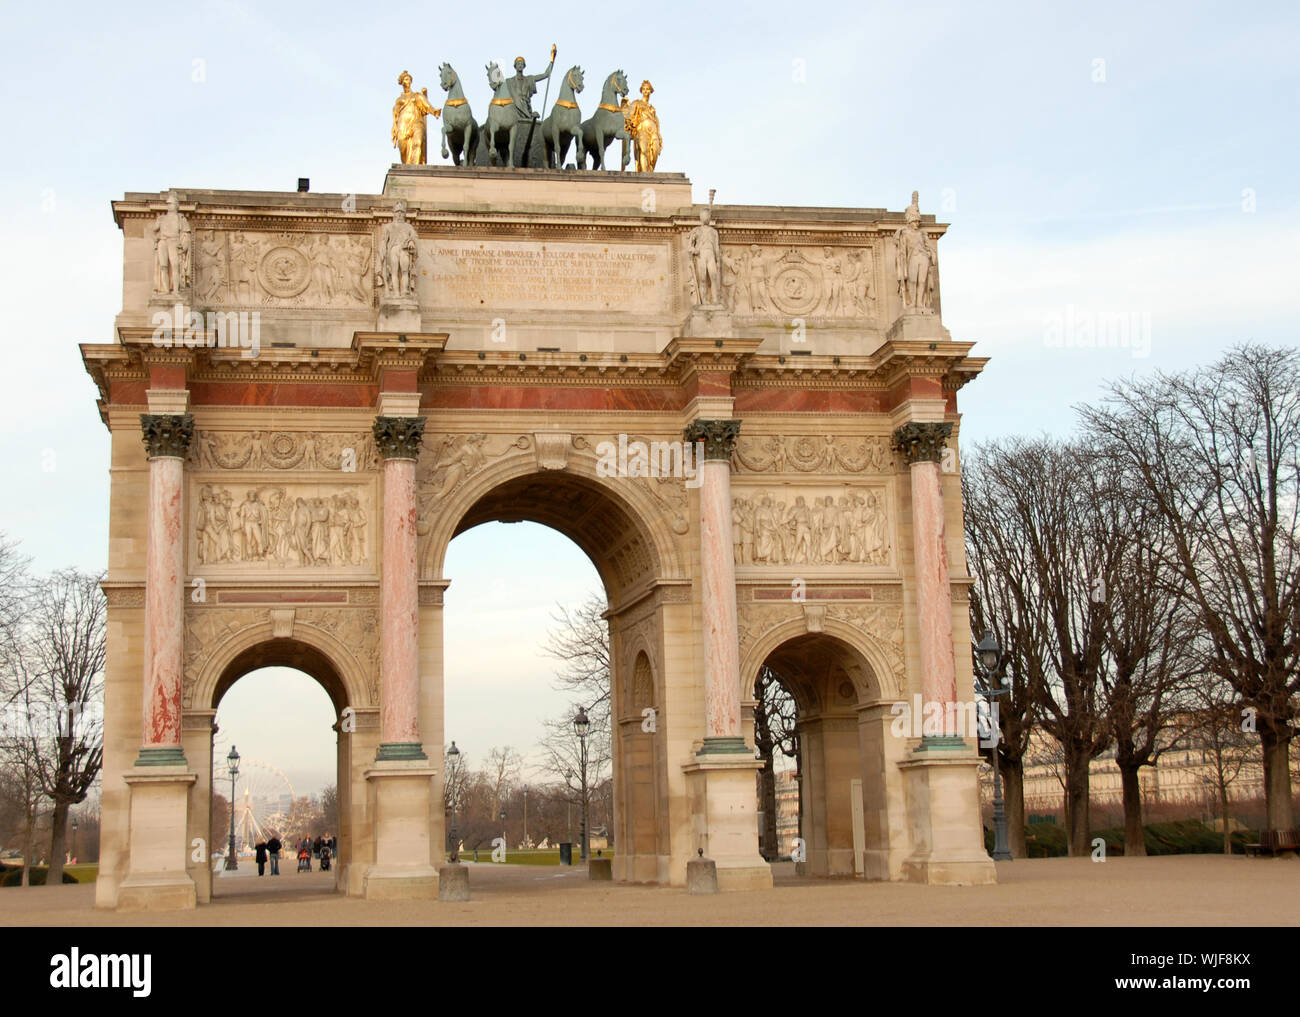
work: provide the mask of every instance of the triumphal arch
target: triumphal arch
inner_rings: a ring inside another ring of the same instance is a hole
[[[200,849],[210,830],[214,713],[225,691],[246,672],[272,664],[300,668],[327,689],[338,715],[339,891],[372,898],[435,897],[444,840],[443,604],[456,588],[442,566],[455,535],[488,520],[532,520],[564,532],[590,556],[606,587],[613,667],[616,880],[683,885],[689,860],[712,857],[721,889],[770,886],[772,873],[758,852],[752,698],[760,667],[773,665],[791,685],[800,710],[808,872],[949,884],[993,881],[978,814],[976,741],[950,708],[936,729],[898,723],[901,705],[966,703],[972,696],[957,436],[957,392],[984,364],[942,327],[936,246],[945,229],[913,199],[905,210],[701,204],[681,173],[404,164],[391,168],[378,195],[184,190],[128,194],[112,206],[125,240],[124,299],[112,342],[81,347],[112,442],[108,653],[99,906],[127,909],[188,908],[211,898],[212,868]]]

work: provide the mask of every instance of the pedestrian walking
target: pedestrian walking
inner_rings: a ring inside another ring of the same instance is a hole
[[[267,848],[269,856],[271,873],[274,877],[279,875],[279,864],[282,847],[282,843],[278,837],[278,835],[273,833],[271,838],[267,843]]]
[[[264,875],[265,868],[267,860],[267,844],[263,841],[258,841],[255,846],[255,858],[257,865],[259,877]]]

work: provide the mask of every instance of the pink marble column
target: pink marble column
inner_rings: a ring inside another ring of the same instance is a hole
[[[141,414],[141,426],[149,460],[144,637],[145,641],[142,710],[142,746],[136,766],[186,764],[181,742],[183,654],[184,559],[183,494],[184,460],[193,432],[192,416]]]
[[[924,741],[957,748],[964,743],[956,731],[956,710],[949,707],[957,700],[953,640],[951,588],[947,555],[945,516],[941,479],[940,460],[953,424],[912,422],[895,431],[894,444],[910,467],[913,531],[913,546],[918,608],[919,652],[924,702],[943,704],[943,729],[940,737],[927,736]]]
[[[697,420],[686,430],[687,441],[704,443],[699,492],[700,516],[701,577],[705,671],[706,738],[701,753],[747,753],[741,726],[739,656],[730,475],[730,458],[739,430],[739,420]]]
[[[383,532],[383,558],[381,592],[381,669],[380,698],[381,742],[376,758],[380,760],[425,759],[419,728],[417,513],[415,467],[425,421],[419,417],[380,417],[373,426],[376,444],[384,461]]]

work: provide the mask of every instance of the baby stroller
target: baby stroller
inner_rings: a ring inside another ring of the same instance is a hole
[[[306,871],[311,872],[311,855],[309,849],[303,848],[298,851],[298,872]]]
[[[328,871],[331,867],[331,853],[328,845],[322,844],[320,852],[320,871]]]

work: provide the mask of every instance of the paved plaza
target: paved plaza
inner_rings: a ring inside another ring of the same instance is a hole
[[[682,889],[590,882],[583,869],[470,863],[473,900],[463,904],[412,901],[370,902],[333,893],[331,875],[286,873],[279,879],[248,877],[217,879],[213,903],[185,913],[129,915],[93,908],[94,888],[88,885],[0,891],[0,924],[72,926],[501,926],[780,926],[784,925],[1009,926],[1210,926],[1293,925],[1300,921],[1300,859],[1255,860],[1220,856],[1180,856],[1155,858],[1114,858],[1099,864],[1086,859],[1036,859],[997,864],[998,884],[964,887],[795,878],[787,866],[776,866],[776,887],[763,891],[739,891],[716,896],[688,896]]]

